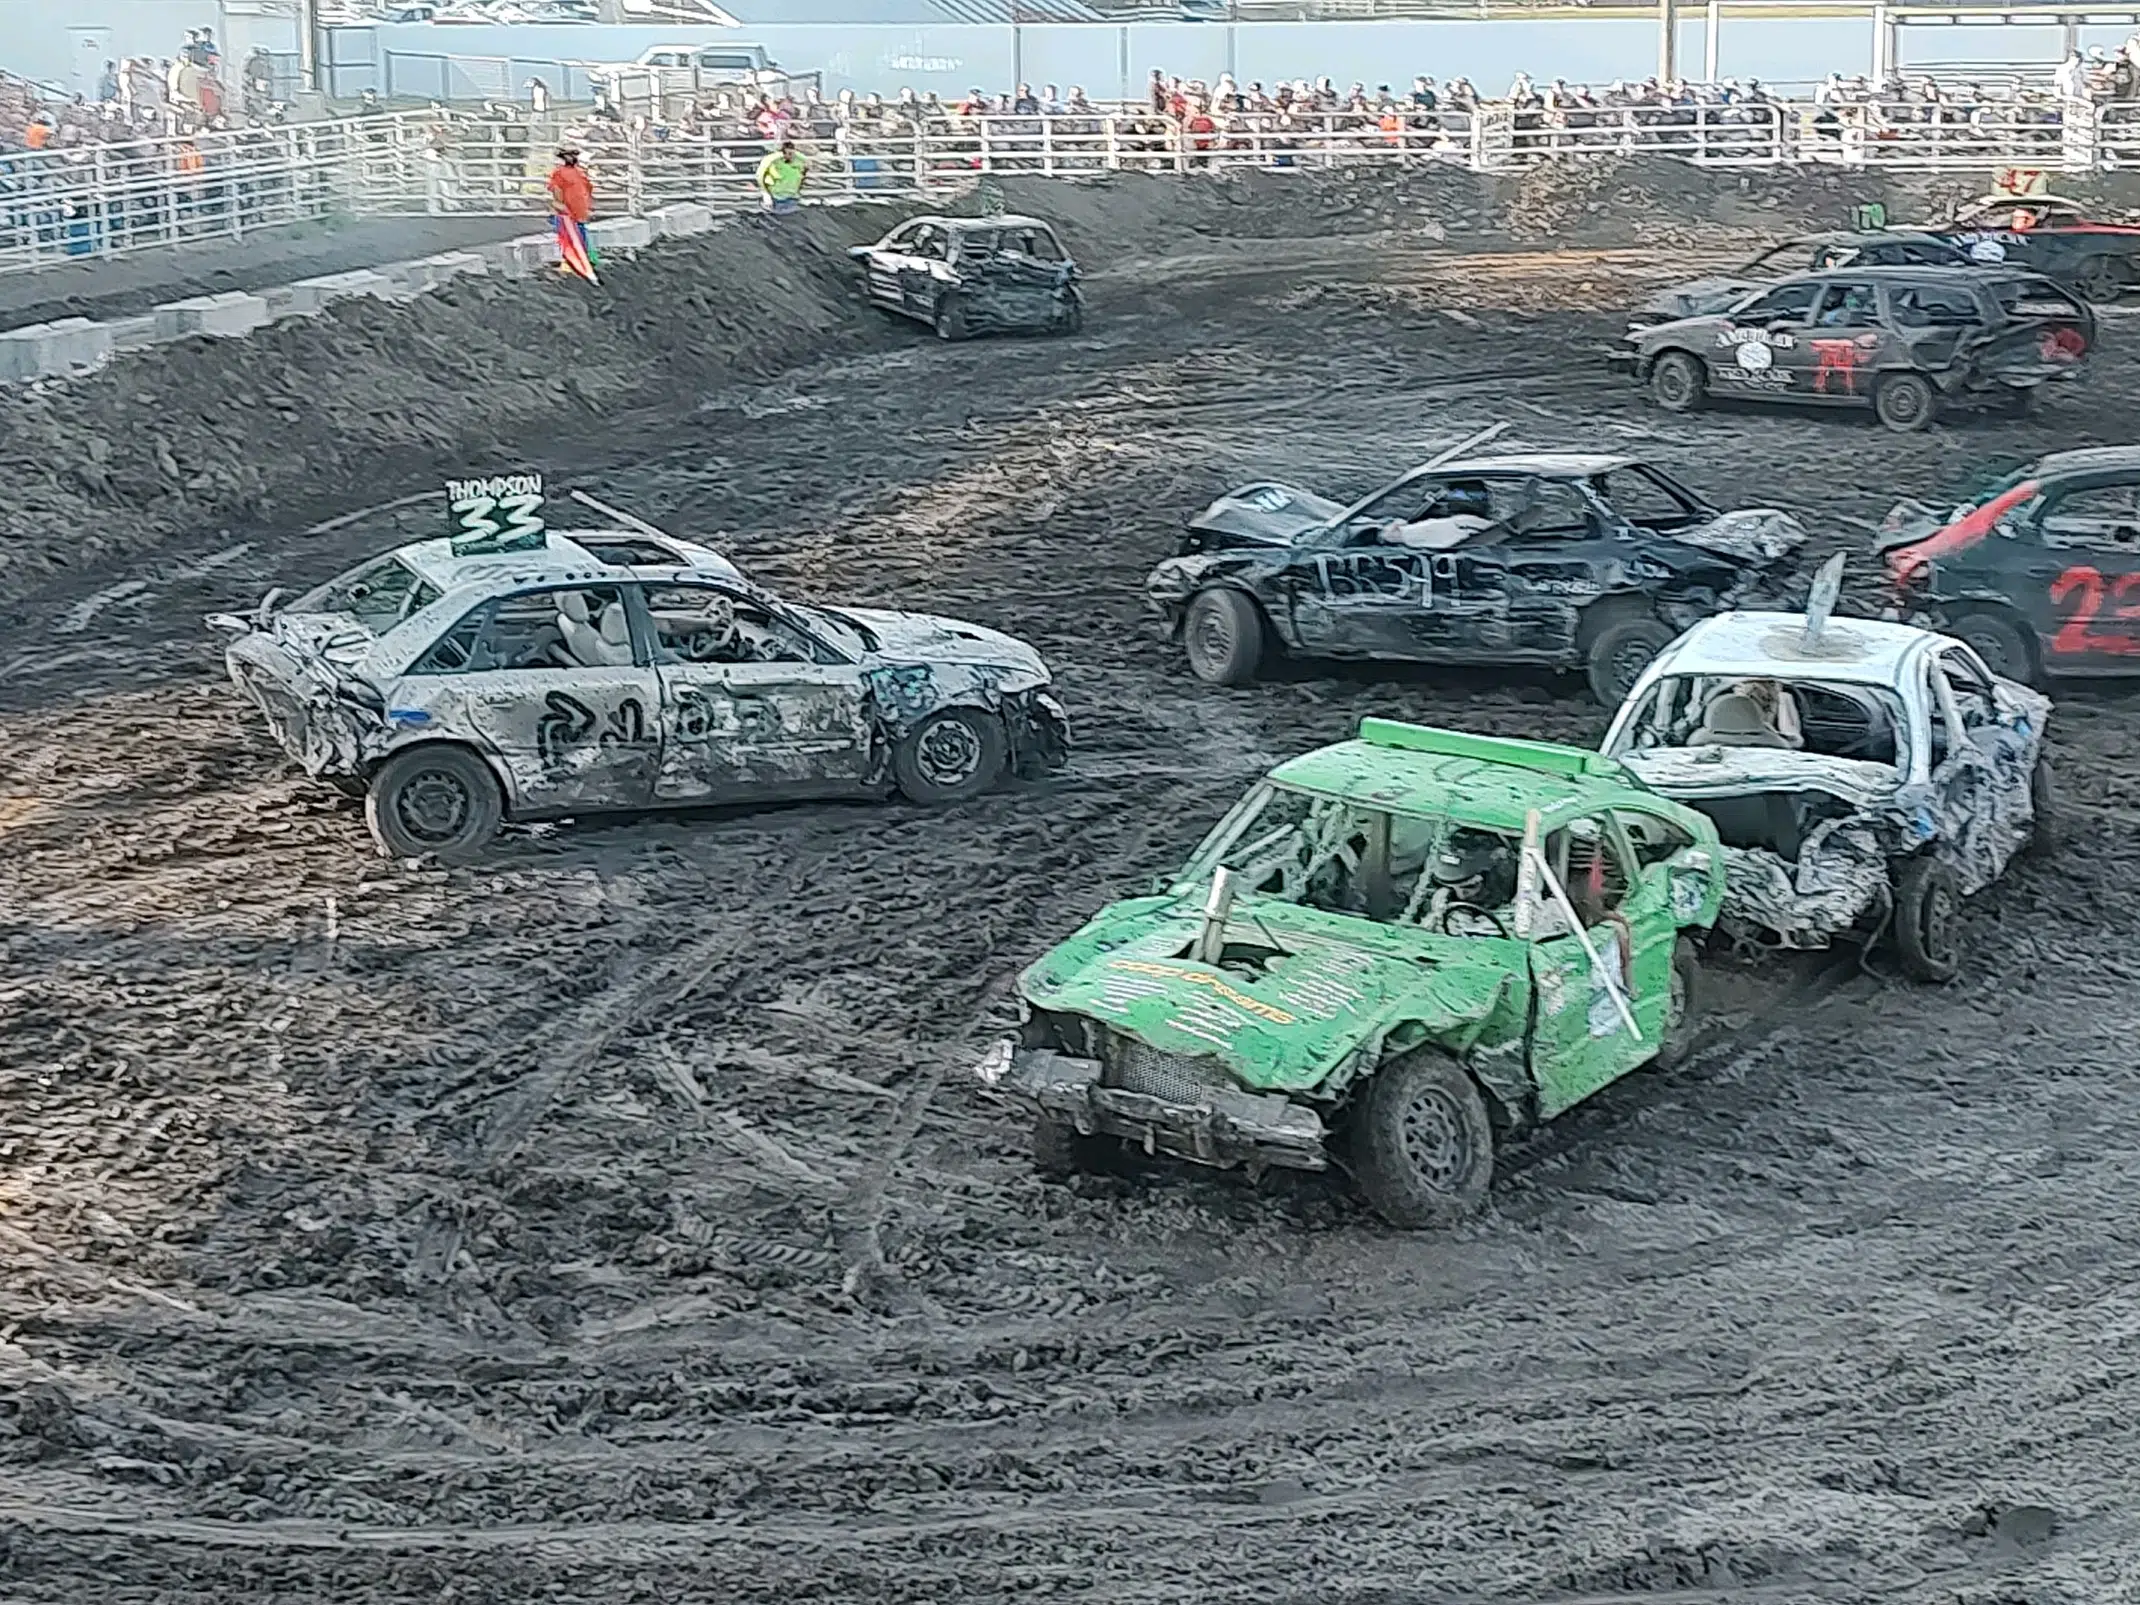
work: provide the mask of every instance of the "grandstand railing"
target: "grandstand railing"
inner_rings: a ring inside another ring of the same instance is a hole
[[[1200,173],[1447,164],[1496,173],[1572,157],[1647,155],[1731,168],[1807,162],[1847,167],[1982,173],[2010,164],[2074,172],[2140,165],[2140,106],[2001,102],[1967,111],[1906,104],[1825,108],[1794,102],[1731,106],[1584,109],[1565,113],[1488,104],[1471,112],[1227,117],[1209,131],[1132,110],[1052,117],[946,115],[794,131],[812,166],[806,196],[820,200],[934,197],[984,175],[1091,176],[1109,172]],[[538,226],[560,119],[461,118],[428,111],[0,155],[0,271],[212,240],[333,214],[527,216]],[[604,214],[644,211],[682,200],[733,210],[757,204],[753,176],[767,141],[598,122],[579,135]]]

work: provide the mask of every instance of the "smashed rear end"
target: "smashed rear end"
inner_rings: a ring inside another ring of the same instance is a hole
[[[360,631],[324,632],[281,617],[254,623],[219,614],[210,623],[235,634],[225,653],[226,669],[236,689],[262,711],[274,740],[313,777],[361,777],[376,758],[389,729],[383,692],[348,661],[372,639]]]
[[[1063,327],[1076,315],[1083,302],[1076,267],[1071,261],[1047,262],[1013,251],[977,249],[969,244],[958,268],[968,327],[975,333],[1045,332]]]
[[[2026,388],[2078,379],[2097,343],[2098,329],[2095,312],[2084,302],[2041,275],[2023,275],[1992,286],[1992,294],[2002,311],[2001,321],[1965,340],[1956,354],[1964,383],[1971,389]]]

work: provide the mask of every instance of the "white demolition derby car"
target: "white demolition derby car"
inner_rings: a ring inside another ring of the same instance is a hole
[[[1807,615],[1731,612],[1697,624],[1659,655],[1641,676],[1609,728],[1602,749],[1663,795],[1706,813],[1716,824],[1727,855],[1727,889],[1718,929],[1765,945],[1817,950],[1846,935],[1871,944],[1890,931],[1904,971],[1919,980],[1944,982],[1960,967],[1955,924],[1960,901],[1999,878],[2017,850],[2052,846],[2057,826],[2046,739],[2049,699],[1990,672],[1970,647],[1948,637],[1899,623],[1829,617],[1818,599]],[[1832,597],[1839,564],[1814,587]]]
[[[792,604],[745,580],[720,554],[652,530],[540,530],[529,544],[481,551],[454,537],[414,542],[370,560],[278,608],[272,592],[251,620],[220,614],[208,622],[235,635],[225,654],[232,681],[263,710],[276,740],[312,775],[365,798],[371,832],[395,856],[471,857],[502,822],[656,807],[902,792],[918,802],[952,802],[984,791],[1008,771],[1032,776],[1062,765],[1068,730],[1043,660],[1031,646],[983,627],[914,613]]]

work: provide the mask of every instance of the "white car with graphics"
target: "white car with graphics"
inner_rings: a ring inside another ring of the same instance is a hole
[[[1009,771],[1032,776],[1062,765],[1067,725],[1040,654],[1010,636],[959,621],[903,612],[794,604],[750,583],[719,553],[647,529],[540,532],[533,548],[464,554],[450,538],[416,542],[375,557],[279,608],[273,592],[251,619],[219,614],[209,623],[234,635],[225,655],[232,680],[264,713],[276,741],[312,775],[365,798],[370,829],[390,854],[463,859],[478,853],[502,822],[669,806],[901,792],[920,802],[951,802],[983,792]]]
[[[1662,794],[1710,816],[1727,854],[1727,891],[1717,929],[1771,947],[1817,950],[1846,935],[1871,943],[1890,932],[1905,972],[1923,981],[1945,981],[1960,967],[1955,920],[1961,901],[2001,877],[2017,850],[2048,847],[2055,835],[2054,794],[2045,737],[2050,701],[2027,687],[1995,676],[1963,642],[1910,625],[1856,618],[1828,618],[1819,600],[1810,615],[1733,612],[1701,621],[1664,650],[1642,674],[1609,727],[1602,749]],[[1814,588],[1832,603],[1839,563]]]

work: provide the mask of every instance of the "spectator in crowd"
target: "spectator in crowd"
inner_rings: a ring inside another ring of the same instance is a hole
[[[2054,90],[2060,98],[2067,100],[2083,100],[2087,98],[2087,75],[2085,63],[2077,50],[2070,51],[2053,74]]]
[[[118,63],[114,60],[106,60],[96,86],[96,97],[101,102],[115,102],[119,97]]]
[[[591,220],[594,195],[591,177],[580,162],[581,153],[576,144],[567,143],[558,148],[556,164],[547,180],[547,189],[554,217],[571,226],[592,261],[587,232],[587,224]]]
[[[763,208],[771,214],[780,215],[795,211],[799,204],[799,196],[808,172],[808,162],[798,153],[793,140],[785,140],[776,153],[769,153],[758,165],[756,181],[763,197]]]

